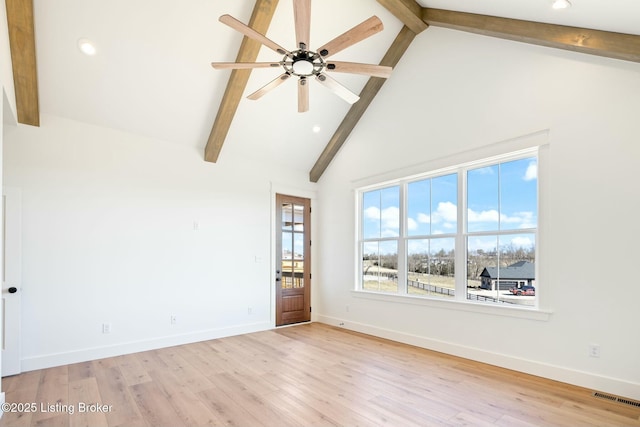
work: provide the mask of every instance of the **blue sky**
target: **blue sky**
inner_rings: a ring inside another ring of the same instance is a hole
[[[533,234],[517,233],[517,230],[537,227],[537,164],[535,158],[527,158],[470,170],[467,177],[468,231],[472,233],[493,230],[504,230],[515,230],[510,242],[506,236],[501,239],[500,246],[512,243],[517,247],[534,245]],[[456,173],[410,183],[408,187],[407,214],[407,228],[409,236],[429,236],[455,233],[457,228],[457,178]],[[399,186],[365,193],[363,197],[363,234],[364,238],[387,237],[399,236]],[[492,248],[484,247],[490,243],[486,238],[474,239],[470,237],[469,246],[489,250],[496,247],[495,238]],[[432,242],[439,247],[446,247],[451,239]]]

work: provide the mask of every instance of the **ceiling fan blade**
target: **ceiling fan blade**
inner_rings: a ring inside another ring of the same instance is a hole
[[[282,64],[275,62],[258,62],[254,63],[244,62],[212,62],[211,64],[214,69],[246,69],[263,68],[280,67]]]
[[[316,76],[316,80],[340,97],[350,104],[353,104],[358,101],[360,97],[352,92],[348,89],[343,86],[335,80],[323,73]]]
[[[248,99],[255,100],[259,99],[267,93],[286,81],[291,75],[287,73],[283,73],[283,74],[279,76],[264,86],[248,96],[247,97]]]
[[[310,35],[311,5],[311,0],[293,0],[296,37],[297,45],[300,49],[308,50]]]
[[[392,67],[379,65],[337,61],[328,61],[326,69],[329,71],[336,72],[359,74],[367,75],[376,77],[389,78],[393,69]]]
[[[307,112],[309,109],[309,85],[307,79],[304,77],[300,77],[298,84],[298,112]]]
[[[383,25],[380,19],[374,15],[326,44],[317,50],[320,55],[325,58],[345,49],[383,30]]]
[[[255,40],[277,52],[283,55],[290,55],[290,52],[260,33],[229,15],[225,14],[220,17],[219,21],[238,31],[246,36]]]

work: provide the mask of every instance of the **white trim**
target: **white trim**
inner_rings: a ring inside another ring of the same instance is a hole
[[[5,401],[6,403],[5,396],[5,392],[1,392],[0,394],[0,419],[1,419],[4,413],[4,410],[1,409],[4,405]]]
[[[50,354],[22,359],[22,368],[23,372],[88,361],[151,350],[227,337],[273,329],[273,325],[268,322],[260,322],[251,324],[241,325],[226,328],[206,330],[178,335],[169,336],[99,347],[82,349],[61,353]]]
[[[482,159],[481,162],[499,160],[508,157],[519,156],[525,152],[549,144],[549,128],[540,131],[462,152],[457,153],[428,161],[375,175],[351,181],[353,190],[365,190],[369,187],[382,187],[400,181],[409,181],[422,177],[440,175],[451,168],[457,168],[462,165],[472,165],[479,163],[477,159]]]
[[[624,380],[572,369],[568,367],[558,366],[498,353],[415,335],[400,332],[338,318],[320,315],[317,322],[323,323],[382,338],[484,363],[578,386],[609,393],[633,399],[640,399],[640,384]]]

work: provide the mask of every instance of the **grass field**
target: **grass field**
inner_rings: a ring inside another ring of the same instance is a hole
[[[370,275],[366,275],[363,284],[363,289],[372,291],[394,293],[398,293],[398,283],[397,279],[391,279],[383,276],[379,277]],[[455,289],[455,277],[430,275],[415,273],[410,273],[408,279],[411,281],[415,281],[428,284],[439,287],[451,289]],[[429,296],[448,298],[452,298],[452,296],[422,289],[412,286],[408,286],[408,294],[412,295]],[[471,286],[479,286],[479,281],[469,281]]]

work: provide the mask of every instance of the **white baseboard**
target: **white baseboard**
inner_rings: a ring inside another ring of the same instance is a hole
[[[21,366],[23,372],[82,362],[133,353],[180,345],[220,338],[237,335],[273,329],[273,325],[269,322],[256,323],[225,328],[201,331],[140,341],[116,344],[116,345],[84,349],[68,352],[52,354],[22,359]]]
[[[322,315],[318,315],[317,321],[323,323],[411,345],[464,358],[517,371],[558,381],[594,390],[608,393],[640,401],[640,384],[568,368],[520,358],[456,344],[377,327],[370,325]]]

